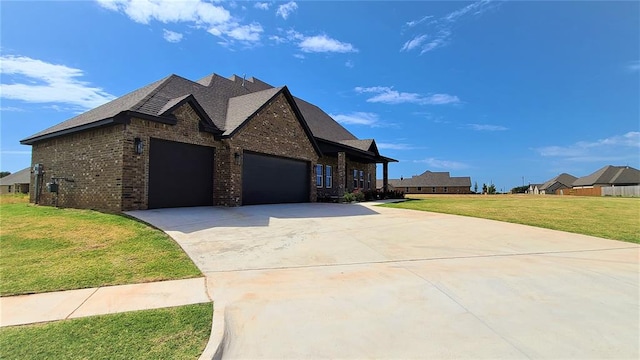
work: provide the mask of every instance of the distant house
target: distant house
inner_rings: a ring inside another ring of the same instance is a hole
[[[539,194],[556,194],[556,190],[568,189],[572,188],[573,184],[578,178],[572,175],[565,173],[563,173],[547,181],[538,187]]]
[[[411,177],[412,178],[389,179],[389,190],[403,191],[408,194],[467,194],[471,193],[471,181],[470,177],[451,177],[449,172],[437,172],[425,171],[423,174]]]
[[[30,168],[26,168],[17,172],[6,176],[0,179],[0,194],[27,193],[29,192],[30,178]]]
[[[572,185],[573,189],[591,188],[598,187],[623,186],[629,186],[640,185],[640,170],[627,166],[616,166],[608,165],[589,175],[576,179]]]
[[[543,185],[539,184],[530,184],[528,189],[526,191],[527,194],[532,194],[536,195],[540,194],[540,187]]]

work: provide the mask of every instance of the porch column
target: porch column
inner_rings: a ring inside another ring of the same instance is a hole
[[[342,203],[345,192],[346,176],[346,156],[345,152],[338,152],[337,178],[338,182],[338,201]]]
[[[384,161],[383,164],[383,191],[386,192],[388,191],[388,161]]]

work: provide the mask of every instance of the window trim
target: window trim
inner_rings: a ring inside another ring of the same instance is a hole
[[[333,181],[332,172],[332,166],[330,165],[325,165],[325,187],[329,189],[330,188],[332,188],[332,179]]]
[[[359,170],[359,179],[360,189],[364,189],[364,172],[363,170]]]

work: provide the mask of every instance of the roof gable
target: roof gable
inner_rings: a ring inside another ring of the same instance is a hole
[[[0,185],[11,185],[19,183],[24,184],[30,183],[31,173],[31,168],[29,167],[19,171],[15,173],[10,174],[4,177],[0,178]]]
[[[597,184],[602,185],[640,184],[640,171],[634,168],[627,166],[616,166],[608,165],[587,176],[579,178],[573,182],[573,186],[592,186]]]
[[[442,187],[456,186],[471,187],[471,181],[470,177],[451,177],[449,172],[437,172],[425,171],[423,174],[404,179],[397,179],[389,180],[394,187]]]

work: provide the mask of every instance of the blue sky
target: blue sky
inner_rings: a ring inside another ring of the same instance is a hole
[[[320,106],[359,138],[375,138],[381,153],[401,161],[390,165],[391,178],[408,177],[426,171],[450,171],[453,176],[469,176],[479,184],[494,182],[498,190],[545,181],[564,171],[582,177],[608,164],[640,166],[640,3],[636,1],[508,2],[363,1],[343,2],[242,2],[138,0],[58,2],[0,1],[1,22],[0,97],[1,117],[0,170],[15,172],[30,165],[30,146],[19,145],[19,140],[98,105],[173,73],[195,81],[209,74],[252,76],[278,87],[286,84],[294,95]]]

